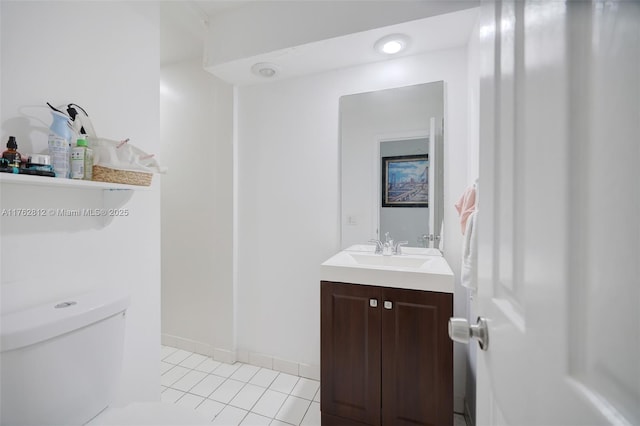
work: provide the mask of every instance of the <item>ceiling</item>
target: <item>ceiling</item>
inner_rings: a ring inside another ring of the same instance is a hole
[[[206,32],[206,23],[211,18],[227,11],[241,7],[252,2],[241,0],[171,0],[160,2],[160,47],[161,65],[188,60],[202,59]]]
[[[450,48],[467,45],[472,30],[477,20],[477,9],[465,9],[450,13],[438,14],[430,17],[354,33],[271,52],[267,52],[211,66],[206,69],[220,78],[232,84],[241,85],[253,84],[333,69],[386,60],[388,58],[374,51],[373,45],[379,38],[392,33],[403,33],[410,37],[409,49],[397,56],[414,55],[426,51]],[[161,65],[187,60],[202,60],[204,53],[204,41],[207,33],[206,24],[211,19],[219,19],[229,12],[238,12],[238,8],[249,7],[255,1],[216,1],[206,0],[194,1],[161,1]],[[278,73],[269,80],[251,73],[251,66],[258,62],[270,62],[278,65]],[[442,3],[428,0],[422,5],[433,6],[434,13],[441,13]],[[262,0],[263,5],[270,1]]]
[[[239,86],[262,83],[370,63],[386,61],[391,57],[378,52],[373,48],[376,41],[388,35],[400,33],[409,36],[408,49],[393,56],[395,58],[414,55],[425,52],[453,48],[467,45],[472,30],[477,19],[477,9],[467,9],[467,10],[431,17],[319,41],[237,60],[204,68],[223,80]],[[277,65],[277,73],[273,77],[265,78],[252,72],[252,65],[264,62]]]

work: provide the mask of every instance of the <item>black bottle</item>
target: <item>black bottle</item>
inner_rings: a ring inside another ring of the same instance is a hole
[[[21,154],[17,150],[17,144],[15,136],[10,136],[6,146],[8,148],[3,152],[2,157],[4,159],[9,163],[8,165],[12,167],[20,167],[21,163]]]

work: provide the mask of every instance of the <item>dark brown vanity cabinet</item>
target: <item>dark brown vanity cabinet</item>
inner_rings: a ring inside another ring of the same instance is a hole
[[[453,294],[321,281],[321,405],[322,425],[380,425],[387,426],[416,425],[453,425],[453,342],[448,338],[447,323],[453,312]]]

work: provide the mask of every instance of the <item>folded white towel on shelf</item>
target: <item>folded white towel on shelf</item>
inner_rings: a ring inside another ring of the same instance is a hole
[[[471,212],[468,218],[463,239],[463,243],[461,269],[461,282],[462,286],[471,289],[474,293],[477,289],[477,231],[476,220],[478,212],[476,211]]]

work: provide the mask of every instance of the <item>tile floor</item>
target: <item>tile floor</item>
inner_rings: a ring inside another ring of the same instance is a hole
[[[222,363],[205,356],[167,346],[161,346],[161,401],[192,408],[211,420],[211,424],[228,426],[243,425],[272,425],[279,426],[299,425],[320,426],[320,382],[242,363],[228,364]],[[466,426],[463,416],[455,415],[455,426]]]
[[[227,364],[219,362],[205,356],[166,346],[161,347],[161,398],[163,402],[173,403],[194,409],[210,419],[213,425],[320,425],[319,382],[243,363]]]

